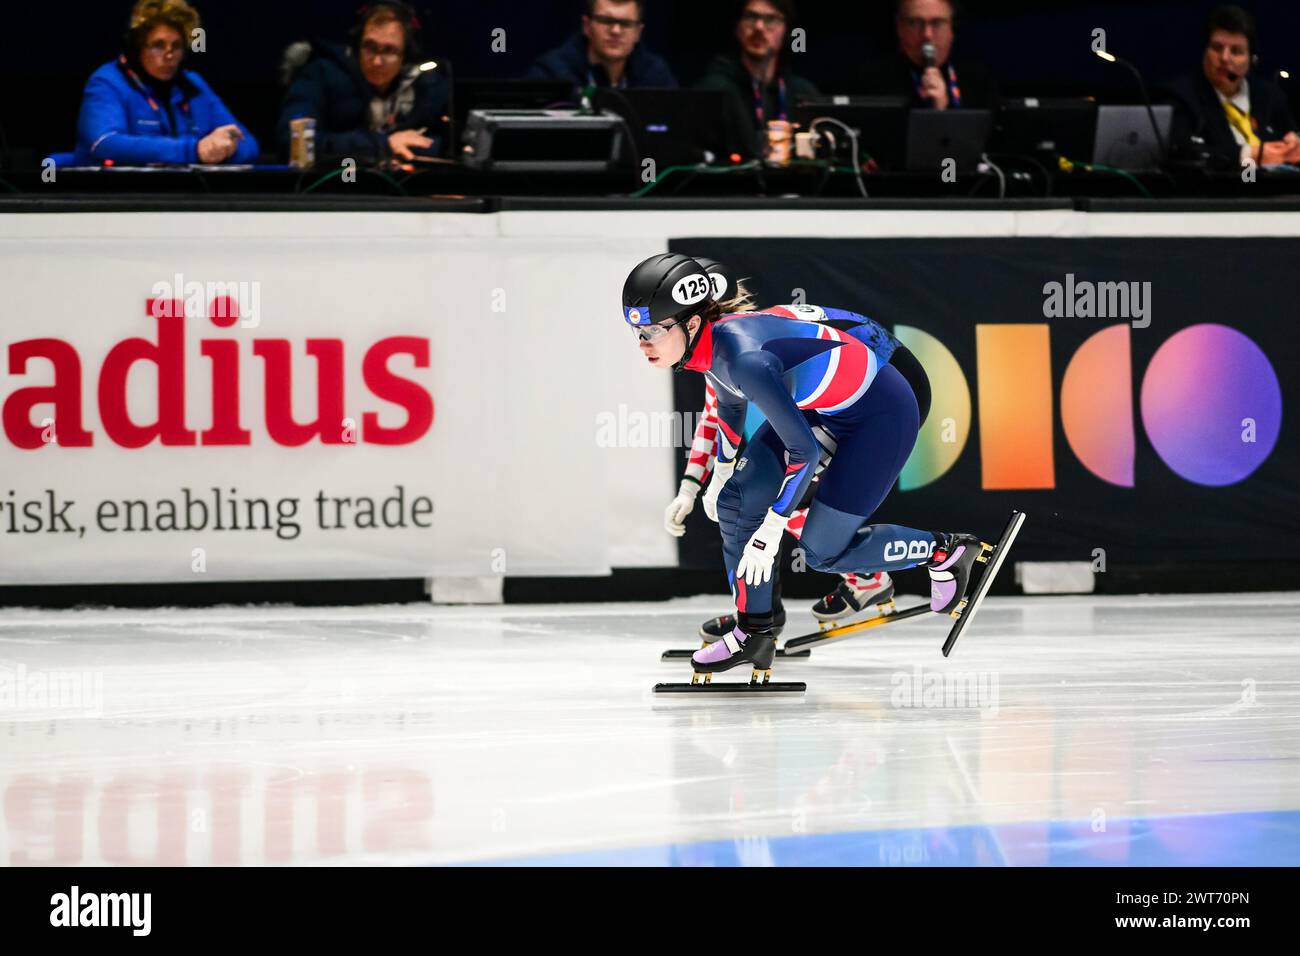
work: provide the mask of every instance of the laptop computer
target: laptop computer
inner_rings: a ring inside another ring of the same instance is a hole
[[[1096,133],[1092,162],[1132,172],[1155,171],[1163,165],[1160,143],[1168,144],[1172,125],[1173,106],[1163,104],[1151,107],[1160,134],[1158,139],[1152,125],[1152,117],[1145,106],[1101,106],[1098,110]]]
[[[908,101],[905,97],[836,95],[798,99],[791,111],[791,119],[804,131],[809,130],[813,121],[821,117],[836,119],[858,132],[860,156],[863,161],[871,156],[882,169],[895,170],[903,168],[908,118]],[[843,129],[833,123],[818,128],[834,135],[839,142],[845,139]]]
[[[916,172],[940,171],[947,160],[955,160],[957,172],[964,173],[973,171],[985,150],[992,127],[992,111],[985,109],[952,109],[946,110],[914,109],[910,112],[905,160],[905,169]]]
[[[713,162],[722,162],[725,92],[705,90],[641,88],[616,90],[600,87],[593,98],[593,105],[599,109],[617,114],[626,120],[641,159],[653,158],[659,171],[675,165],[693,165],[705,161],[711,156]]]

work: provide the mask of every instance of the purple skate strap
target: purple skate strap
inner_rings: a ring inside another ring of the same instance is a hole
[[[730,633],[725,635],[719,640],[697,651],[692,655],[694,660],[700,663],[716,663],[726,659],[740,650],[747,635],[737,627]]]

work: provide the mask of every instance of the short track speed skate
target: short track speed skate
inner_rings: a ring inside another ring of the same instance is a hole
[[[710,619],[701,625],[699,632],[702,641],[701,648],[705,647],[731,632],[737,626],[737,617],[734,613]],[[690,659],[695,652],[695,649],[668,649],[661,654],[662,661]],[[773,637],[779,637],[785,623],[785,615],[783,609],[774,615]],[[787,655],[779,648],[776,653],[777,657],[793,656],[800,657],[808,657],[807,652],[794,655]]]
[[[776,654],[775,639],[770,629],[744,635],[739,633],[725,636],[721,641],[695,652],[691,660],[693,671],[690,683],[659,683],[654,686],[655,693],[759,693],[802,692],[807,689],[804,682],[771,682],[772,665]],[[711,682],[714,675],[746,664],[752,665],[749,682]]]
[[[948,657],[960,636],[974,618],[990,588],[1026,518],[1023,512],[1013,511],[998,542],[992,545],[979,541],[980,550],[974,561],[983,565],[984,569],[977,580],[973,593],[964,597],[965,587],[957,592],[963,594],[959,599],[954,595],[950,601],[951,609],[944,609],[955,621],[942,648],[943,657]]]

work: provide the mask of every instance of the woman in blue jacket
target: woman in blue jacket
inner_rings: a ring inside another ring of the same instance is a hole
[[[183,0],[139,0],[133,9],[124,54],[96,70],[87,82],[78,119],[77,165],[112,163],[120,165],[252,163],[260,152],[256,140],[196,72],[180,69],[185,51],[199,25],[198,13]]]

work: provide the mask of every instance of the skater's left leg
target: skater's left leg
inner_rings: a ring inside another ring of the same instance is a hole
[[[737,610],[737,623],[733,630],[693,655],[693,666],[697,672],[721,671],[749,661],[760,669],[770,668],[775,646],[773,599],[775,576],[762,584],[749,585],[735,574],[744,546],[762,523],[779,491],[785,472],[784,447],[769,423],[763,423],[750,440],[740,463],[718,498],[718,519],[722,535],[725,566]]]
[[[774,578],[760,585],[747,586],[744,580],[736,578],[736,569],[745,546],[762,523],[779,491],[785,473],[784,446],[769,423],[764,423],[751,438],[733,476],[724,487],[718,498],[718,516],[723,546],[725,568],[738,613],[771,617],[773,609]]]
[[[773,566],[771,598],[771,605],[773,620],[773,637],[779,636],[787,620],[782,600],[782,568],[789,561],[790,553],[798,544],[798,539],[792,534],[786,533],[782,538],[780,554]],[[732,632],[738,624],[737,614],[734,612],[709,619],[702,624],[699,630],[699,635],[705,643],[711,643]]]

